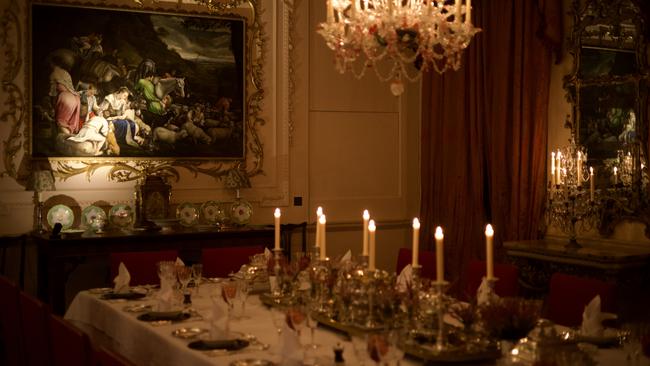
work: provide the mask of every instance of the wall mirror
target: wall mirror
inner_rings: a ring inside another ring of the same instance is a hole
[[[566,122],[578,144],[584,146],[588,159],[587,164],[596,170],[595,183],[600,193],[601,215],[599,231],[606,236],[611,235],[616,224],[624,219],[650,223],[647,188],[648,156],[648,78],[646,26],[643,19],[640,0],[572,0],[573,27],[570,38],[569,51],[574,57],[574,66],[572,72],[564,77],[564,85],[574,116]],[[650,232],[647,225],[646,233],[650,238]]]

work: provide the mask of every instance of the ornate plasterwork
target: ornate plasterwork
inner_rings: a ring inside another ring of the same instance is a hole
[[[107,176],[110,180],[121,182],[136,180],[148,174],[155,174],[178,180],[180,176],[178,168],[182,168],[196,175],[204,174],[221,180],[235,170],[250,178],[264,173],[263,168],[264,153],[263,144],[258,134],[258,128],[266,123],[262,115],[262,105],[265,93],[263,86],[264,73],[263,68],[267,51],[267,45],[264,25],[261,20],[261,0],[227,0],[213,2],[212,13],[218,12],[223,15],[234,14],[243,3],[252,9],[252,14],[248,19],[248,31],[251,35],[247,44],[249,59],[246,66],[249,84],[246,102],[248,113],[245,123],[246,135],[246,158],[242,161],[187,159],[85,158],[50,158],[49,162],[56,177],[62,180],[84,173],[89,179],[100,168],[109,168]],[[2,159],[4,163],[4,170],[0,174],[18,180],[18,171],[19,159],[23,157],[21,153],[29,145],[30,137],[29,120],[26,107],[29,84],[29,57],[25,62],[23,57],[28,54],[29,46],[21,36],[28,25],[21,22],[20,2],[12,0],[10,5],[4,10],[0,23],[1,28],[0,41],[8,65],[2,74],[2,83],[4,104],[0,119],[10,125],[10,132],[2,147]],[[136,9],[170,12],[169,5],[158,1],[133,1],[141,6]],[[24,62],[26,66],[24,72],[26,76],[25,86],[19,85],[18,77]],[[99,5],[106,6],[106,1],[91,4],[87,3],[55,1],[73,5]],[[192,14],[201,14],[178,7],[173,9],[173,13]],[[114,6],[129,10],[127,5]],[[29,7],[30,3],[22,5]],[[24,157],[29,158],[27,152]]]

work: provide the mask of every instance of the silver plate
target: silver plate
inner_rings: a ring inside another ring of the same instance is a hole
[[[208,330],[203,328],[192,327],[190,328],[180,328],[173,331],[172,334],[175,337],[183,339],[192,339],[204,333],[208,332]]]
[[[230,363],[230,366],[274,366],[277,365],[273,362],[267,360],[257,359],[246,359],[244,360],[237,360]]]

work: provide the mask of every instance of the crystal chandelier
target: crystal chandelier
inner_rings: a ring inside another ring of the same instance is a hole
[[[455,70],[460,68],[462,51],[468,46],[472,38],[480,29],[474,27],[471,22],[471,0],[447,0],[443,1],[425,0],[327,0],[327,21],[320,24],[319,33],[324,37],[328,47],[334,51],[336,67],[340,74],[350,70],[357,79],[362,78],[368,68],[373,68],[381,81],[391,81],[391,92],[395,95],[400,95],[404,91],[403,78],[412,81],[419,80],[422,72],[432,68],[440,74],[451,68]],[[388,60],[387,70],[382,71],[377,63],[382,60]],[[353,64],[365,55],[365,60],[361,68],[355,68]]]

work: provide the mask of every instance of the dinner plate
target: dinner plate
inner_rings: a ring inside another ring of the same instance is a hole
[[[133,211],[131,207],[127,204],[117,204],[111,208],[109,215],[109,220],[111,224],[117,227],[122,228],[128,227],[133,221]]]
[[[172,332],[172,336],[183,339],[191,339],[196,337],[209,331],[205,328],[191,327],[188,328],[181,328],[177,329]]]
[[[71,208],[63,204],[59,204],[54,206],[48,211],[47,218],[48,224],[53,228],[56,223],[60,223],[63,230],[68,229],[73,225],[74,221],[74,214]]]
[[[110,292],[111,293],[106,293],[101,296],[102,299],[107,300],[122,299],[129,300],[133,300],[140,299],[146,296],[146,294],[135,292],[118,293]]]
[[[190,313],[179,311],[171,311],[165,312],[151,311],[138,316],[137,319],[143,321],[159,321],[163,320],[176,321],[180,321],[185,320],[191,317]]]
[[[111,288],[93,288],[88,290],[88,292],[92,294],[104,294],[112,292],[114,290]]]
[[[249,223],[252,215],[253,211],[251,204],[247,201],[241,198],[237,198],[231,205],[231,220],[234,224],[241,225],[245,225]]]
[[[81,215],[81,225],[86,228],[99,229],[101,228],[100,221],[106,222],[107,216],[104,210],[98,206],[90,205],[82,210]]]
[[[177,208],[176,215],[179,220],[180,220],[180,224],[184,226],[189,227],[193,226],[197,224],[199,219],[199,211],[195,205],[187,202],[180,204]]]
[[[207,201],[201,206],[200,211],[201,218],[207,223],[214,224],[223,222],[226,218],[226,213],[219,203],[215,201]]]
[[[242,349],[248,346],[249,342],[245,340],[241,339],[226,339],[224,340],[200,340],[194,341],[188,344],[188,347],[192,349],[205,351],[212,350],[217,350],[234,351]]]

